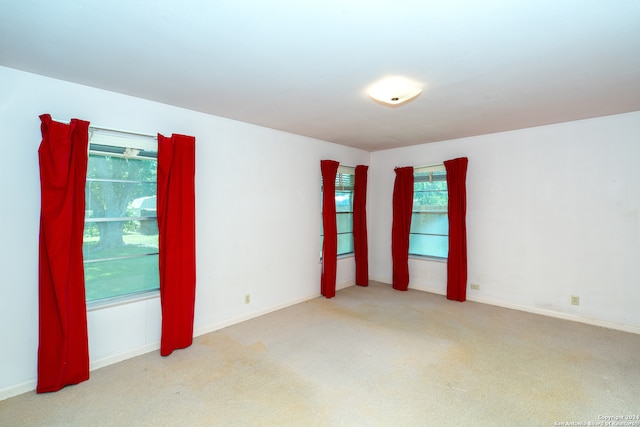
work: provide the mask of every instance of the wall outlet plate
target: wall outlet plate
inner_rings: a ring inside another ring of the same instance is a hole
[[[579,306],[579,296],[573,295],[571,297],[571,305]]]
[[[480,290],[480,285],[478,284],[471,284],[470,286],[472,290]]]

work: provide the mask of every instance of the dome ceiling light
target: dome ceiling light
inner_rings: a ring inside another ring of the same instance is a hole
[[[406,104],[414,99],[422,93],[421,85],[402,76],[393,76],[384,78],[370,86],[367,90],[368,95],[376,102],[389,107],[397,107]]]

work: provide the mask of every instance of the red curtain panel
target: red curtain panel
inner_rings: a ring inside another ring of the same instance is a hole
[[[355,169],[354,198],[353,203],[353,225],[354,253],[356,272],[356,285],[363,286],[368,286],[369,279],[368,274],[368,247],[367,224],[366,206],[367,188],[367,178],[368,166],[362,165],[358,165]]]
[[[321,294],[327,298],[335,297],[336,291],[337,245],[337,232],[336,215],[335,192],[335,181],[339,163],[332,160],[322,160],[320,164],[323,182],[322,212],[322,216],[324,235],[322,250]]]
[[[196,281],[195,210],[195,138],[190,136],[176,135],[169,137],[158,135],[157,217],[159,232],[159,262],[162,321],[161,332],[161,356],[168,356],[175,350],[192,345]]]
[[[449,248],[447,267],[447,299],[461,302],[466,300],[467,274],[467,249],[466,226],[466,178],[468,159],[464,157],[446,161],[444,165],[446,169],[448,192]]]
[[[38,151],[40,168],[41,194],[41,206],[39,248],[39,332],[37,393],[54,392],[68,385],[75,384],[89,379],[89,360],[83,255],[82,251],[85,208],[85,187],[88,157],[88,132],[89,122],[74,119],[68,124],[53,121],[49,114],[40,115],[41,122],[42,140]]]
[[[409,278],[408,257],[411,220],[413,201],[413,190],[414,184],[413,167],[402,167],[395,169],[396,176],[394,185],[393,200],[392,243],[392,256],[393,270],[392,285],[394,289],[401,291],[408,290]]]

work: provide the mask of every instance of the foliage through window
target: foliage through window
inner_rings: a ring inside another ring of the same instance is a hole
[[[335,187],[336,214],[337,234],[337,256],[344,255],[353,253],[353,194],[355,179],[355,167],[339,166],[336,176]],[[322,244],[324,236],[323,226],[321,221],[321,229],[320,252],[322,257]],[[322,193],[323,189],[321,189],[321,201],[322,199]]]
[[[414,169],[414,190],[410,237],[409,254],[414,255],[441,258],[448,258],[448,193],[446,179],[446,171],[443,165],[431,167],[419,168]]]
[[[158,229],[156,217],[157,143],[150,138],[137,138],[124,133],[92,131],[90,142],[85,196],[86,200],[85,225],[83,241],[86,299],[90,302],[159,289],[158,250]]]

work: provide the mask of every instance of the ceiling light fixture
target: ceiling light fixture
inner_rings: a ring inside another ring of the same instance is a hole
[[[368,95],[376,102],[389,107],[397,107],[406,104],[414,99],[422,93],[422,89],[419,84],[404,77],[400,76],[394,76],[392,77],[387,77],[371,85],[367,90]]]

